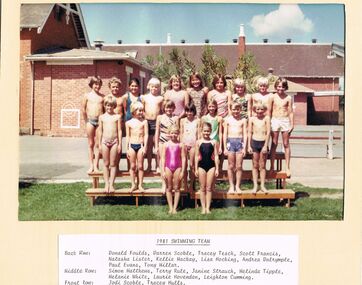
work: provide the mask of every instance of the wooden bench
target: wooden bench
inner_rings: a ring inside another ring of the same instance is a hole
[[[268,199],[275,199],[282,200],[287,199],[286,207],[289,208],[291,199],[295,199],[295,192],[291,190],[287,189],[273,189],[268,191],[268,193],[261,192],[257,192],[256,194],[252,193],[252,190],[244,190],[240,193],[227,193],[227,191],[217,190],[212,193],[212,199],[215,200],[221,199],[223,200],[227,199],[228,200],[240,200],[240,206],[245,208],[244,200],[248,200],[261,199],[261,200]],[[195,209],[198,205],[197,202],[200,198],[200,191],[192,193],[191,197],[195,202]]]

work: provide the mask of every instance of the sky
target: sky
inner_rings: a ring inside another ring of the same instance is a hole
[[[81,6],[90,43],[97,39],[103,40],[107,44],[116,44],[119,39],[124,44],[143,44],[147,38],[152,43],[167,43],[167,33],[171,33],[172,43],[180,43],[182,38],[188,43],[202,43],[205,39],[209,39],[211,43],[231,43],[233,39],[238,38],[240,24],[244,24],[246,43],[260,43],[266,37],[270,43],[285,42],[286,38],[291,38],[292,42],[301,43],[311,42],[315,37],[319,43],[344,43],[344,6],[340,4],[248,4],[230,3],[226,4],[198,3],[130,3],[94,4],[88,3]]]

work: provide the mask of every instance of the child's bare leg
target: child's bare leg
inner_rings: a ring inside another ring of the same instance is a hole
[[[183,187],[184,191],[188,191],[189,188],[188,183],[188,166],[189,162],[188,160],[188,156],[186,156],[185,168],[185,172],[183,177],[182,178]]]
[[[229,188],[228,193],[233,193],[235,190],[234,180],[235,162],[236,157],[235,153],[231,152],[229,152],[228,155],[228,171],[227,169],[228,174],[229,184]]]
[[[131,192],[137,189],[136,183],[135,179],[136,181],[136,152],[131,148],[130,147],[129,154],[130,168],[131,186]]]
[[[147,148],[147,161],[148,163],[146,172],[150,172],[152,169],[152,158],[153,152],[154,140],[154,136],[149,135],[148,137]]]
[[[110,163],[110,151],[108,147],[106,145],[102,144],[102,148],[103,162],[104,166],[103,167],[103,174],[104,178],[105,188],[104,187],[105,192],[109,192],[110,187],[109,182],[110,179],[109,178],[110,173],[109,169]]]
[[[205,170],[199,167],[198,170],[199,174],[200,192],[200,201],[202,209],[201,214],[205,214],[206,212],[206,181],[207,177]]]
[[[206,190],[206,213],[208,214],[210,213],[210,209],[212,198],[212,192],[214,188],[214,184],[215,168],[211,168],[207,173]]]
[[[117,168],[117,159],[119,155],[118,156],[117,149],[117,144],[116,144],[112,146],[110,150],[110,177],[109,179],[110,183],[109,192],[113,193],[115,191],[114,184],[116,176]]]
[[[268,193],[268,191],[265,187],[266,173],[265,164],[266,166],[266,154],[261,153],[260,156],[259,163],[260,181],[260,188],[262,192]]]
[[[193,190],[195,190],[195,158],[195,149],[193,146],[190,150],[189,154],[190,156],[190,188]]]
[[[99,143],[98,145],[99,137],[98,128],[96,128],[95,131],[95,141],[94,154],[94,158],[93,163],[94,171],[98,172],[99,170],[99,160],[100,156],[99,149]]]
[[[242,169],[243,157],[241,153],[237,153],[236,156],[236,181],[235,188],[236,192],[241,192],[241,188],[240,188],[242,176]]]
[[[166,180],[166,197],[169,208],[168,214],[169,213],[170,215],[173,211],[173,205],[172,188],[173,184],[172,183],[173,178],[173,174],[166,166],[165,170]]]
[[[90,173],[94,171],[94,166],[93,162],[94,158],[95,137],[95,132],[96,130],[94,126],[87,122],[86,125],[86,130],[88,141],[88,149],[89,167],[87,173]]]
[[[291,175],[290,166],[290,159],[291,155],[289,139],[289,132],[282,132],[283,146],[284,146],[285,154],[286,168],[286,172],[287,176],[289,176]]]
[[[138,188],[140,191],[144,191],[143,185],[144,171],[144,156],[141,151],[138,151],[136,156],[137,162],[138,181]]]
[[[163,181],[163,178],[161,182],[162,186],[161,185],[162,189],[163,193],[165,193],[166,189],[166,185],[164,179]],[[158,152],[160,155],[163,151],[163,147],[164,147],[163,143],[159,143],[159,147]],[[162,169],[158,169],[160,170],[161,178],[163,175],[163,171]],[[158,153],[157,156],[158,158]]]
[[[173,174],[173,183],[174,197],[174,201],[173,205],[172,212],[174,215],[177,211],[177,209],[180,197],[180,182],[181,182],[180,178],[180,174],[181,168],[177,168]]]
[[[279,131],[274,131],[276,132],[271,132],[272,144],[271,143],[270,156],[270,171],[274,171],[274,168],[275,156],[278,143]]]
[[[253,152],[253,166],[252,171],[253,183],[253,187],[252,192],[255,193],[257,192],[258,184],[258,173],[259,165],[260,153],[256,152]]]

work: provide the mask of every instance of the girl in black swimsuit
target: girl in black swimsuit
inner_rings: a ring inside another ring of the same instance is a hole
[[[200,186],[200,200],[202,208],[202,214],[210,213],[210,208],[212,197],[212,190],[214,187],[215,180],[214,178],[218,176],[219,172],[219,159],[217,150],[219,149],[218,142],[210,139],[211,127],[210,123],[204,122],[202,126],[202,138],[196,142],[195,151],[195,165],[197,165],[195,172],[195,176],[199,178]]]

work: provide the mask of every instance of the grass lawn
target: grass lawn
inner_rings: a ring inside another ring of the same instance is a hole
[[[223,200],[213,200],[211,215],[200,215],[200,208],[194,209],[194,201],[186,202],[176,215],[169,215],[165,198],[140,198],[140,205],[137,209],[134,204],[134,198],[122,197],[99,197],[92,208],[84,192],[91,185],[87,183],[53,184],[41,184],[19,183],[19,221],[67,220],[343,220],[343,189],[317,188],[306,187],[300,184],[290,184],[286,187],[295,191],[297,199],[291,203],[291,208],[285,208],[276,200],[262,200],[244,201],[246,208],[240,208],[240,201]],[[130,183],[118,183],[116,188],[129,187]],[[160,183],[148,183],[145,187],[160,187]],[[227,183],[222,183],[217,185],[226,189]],[[251,184],[242,184],[246,188],[251,188]],[[269,189],[273,189],[273,184],[269,184]]]

